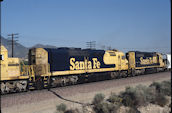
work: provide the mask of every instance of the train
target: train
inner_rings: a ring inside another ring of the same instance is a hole
[[[171,54],[163,55],[157,52],[151,52],[129,51],[126,53],[116,50],[98,50],[92,49],[70,48],[65,47],[57,48],[33,48],[29,49],[28,58],[28,65],[26,65],[18,58],[12,58],[8,57],[8,50],[1,44],[0,62],[1,86],[1,94],[5,94],[15,92],[20,92],[54,87],[70,85],[86,82],[117,78],[124,77],[141,75],[146,73],[153,72],[159,72],[169,70],[171,70]]]

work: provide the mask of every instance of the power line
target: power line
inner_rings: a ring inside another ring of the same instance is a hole
[[[96,41],[88,41],[90,42],[86,42],[87,48],[91,49],[95,49],[96,47]]]
[[[16,41],[19,41],[14,39],[19,37],[14,37],[18,35],[18,33],[14,33],[16,34],[12,33],[12,34],[8,34],[9,37],[10,35],[11,39],[10,39],[12,50],[12,57],[14,57],[14,45]]]

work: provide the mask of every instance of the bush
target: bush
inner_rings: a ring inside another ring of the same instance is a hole
[[[80,113],[78,109],[70,109],[64,112],[65,113]]]
[[[168,99],[166,98],[165,97],[165,96],[161,94],[157,94],[154,101],[151,103],[159,105],[162,107],[163,107],[168,103]]]
[[[57,112],[55,113],[79,113],[79,110],[77,109],[69,109],[68,111],[66,105],[62,103],[63,104],[61,104],[57,106],[56,107]]]
[[[97,113],[116,113],[117,109],[119,108],[116,104],[110,103],[107,101],[105,103],[104,98],[106,97],[102,94],[96,94],[94,98],[92,104],[93,102],[93,110]]]
[[[155,87],[148,87],[146,91],[145,90],[146,99],[148,103],[153,103],[151,102],[155,101],[155,98],[157,94]]]
[[[61,112],[65,112],[67,107],[66,106],[66,105],[62,103],[63,104],[61,104],[57,106],[56,107],[57,111]]]
[[[150,87],[155,87],[156,88],[156,92],[164,95],[171,96],[171,82],[169,81],[164,81],[160,83],[159,82],[155,82],[150,85]]]
[[[161,93],[168,96],[171,96],[171,81],[163,81],[161,84]]]
[[[155,97],[153,98],[151,102],[150,100],[151,103],[159,105],[163,107],[164,106],[168,103],[168,99],[164,96],[171,96],[171,82],[169,81],[164,81],[160,83],[159,82],[155,82],[150,85],[150,88],[155,88],[156,89],[155,93],[156,92],[153,96]]]
[[[135,108],[130,108],[128,112],[126,113],[142,113],[139,111]]]
[[[102,94],[96,94],[92,102],[93,106],[94,107],[92,107],[95,112],[96,113],[117,113],[117,111],[122,104],[125,106],[131,107],[130,108],[127,113],[140,113],[137,108],[141,106],[144,106],[148,104],[149,103],[151,103],[159,105],[163,107],[168,103],[168,99],[164,96],[171,96],[171,82],[169,81],[164,81],[160,83],[159,82],[155,82],[153,83],[148,87],[141,85],[136,86],[135,88],[131,87],[127,87],[124,92],[121,92],[120,95],[116,95],[115,93],[112,93],[108,99],[106,101],[104,100],[105,96]],[[57,106],[57,111],[61,113],[79,113],[79,111],[78,109],[74,109],[66,110],[66,108],[67,108],[65,104],[59,104],[61,105]],[[169,106],[171,107],[171,103]]]
[[[148,91],[147,87],[140,85],[138,86],[135,87],[137,88],[127,87],[124,93],[123,91],[121,94],[121,98],[123,98],[122,103],[126,106],[133,107],[137,107],[145,105],[148,103],[147,100],[148,95],[147,94],[147,89]]]
[[[122,98],[121,98],[114,93],[113,92],[107,100],[108,101],[111,103],[120,105],[122,101]]]
[[[96,94],[94,98],[92,103],[94,104],[98,104],[104,101],[105,96],[102,94]]]
[[[97,113],[116,113],[116,109],[117,110],[115,106],[113,104],[105,102],[101,102],[103,103],[96,104],[93,106],[93,110]]]
[[[134,96],[134,89],[130,87],[127,87],[125,91],[126,92],[121,92],[120,96],[122,97],[120,98],[123,98],[122,102],[124,106],[128,106],[133,107],[134,105],[134,100],[133,102]]]
[[[161,106],[162,106],[166,105],[168,101],[165,97],[166,95],[169,96],[171,95],[171,82],[167,81],[163,81],[162,83],[155,82],[150,85],[150,87],[148,87],[140,85],[136,86],[135,88],[129,87],[126,88],[125,92],[122,92],[120,96],[122,98],[123,98],[122,102],[124,106],[128,106],[133,108],[137,107],[136,108],[140,106],[144,106],[148,104],[148,103],[152,103],[157,104]],[[109,102],[114,101],[111,96],[110,100],[111,101]],[[115,95],[114,97],[116,98]]]

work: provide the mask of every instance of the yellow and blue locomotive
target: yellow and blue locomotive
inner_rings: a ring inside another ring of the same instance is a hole
[[[25,91],[33,89],[39,89],[51,87],[62,86],[73,84],[81,83],[89,81],[93,81],[109,79],[113,78],[122,77],[133,76],[143,74],[151,71],[155,72],[164,71],[167,64],[163,61],[163,57],[160,53],[152,52],[148,52],[130,51],[125,54],[123,52],[115,50],[96,50],[76,48],[33,48],[29,50],[28,59],[29,65],[21,64],[21,60],[18,58],[9,58],[7,49],[3,46],[1,46],[0,60],[1,92],[2,94],[12,92],[21,91]]]
[[[49,78],[51,78],[51,85],[53,86],[71,84],[75,84],[79,81],[84,81],[88,79],[93,81],[98,79],[102,79],[109,75],[113,77],[117,76],[117,73],[122,72],[126,74],[127,74],[128,66],[128,62],[126,58],[124,53],[117,51],[110,50],[106,51],[102,50],[92,50],[88,49],[72,48],[59,48],[55,49],[49,48],[34,48],[29,51],[29,59],[30,65],[34,65],[35,75],[36,79],[42,79],[43,77],[48,79]],[[45,88],[48,84],[44,84]],[[43,85],[38,85],[41,86]]]
[[[137,75],[146,73],[151,71],[154,72],[164,71],[165,69],[165,62],[164,64],[162,54],[154,52],[145,52],[135,51],[131,51],[127,53],[126,52],[126,56],[128,60],[129,64],[128,70],[130,74],[134,76]]]

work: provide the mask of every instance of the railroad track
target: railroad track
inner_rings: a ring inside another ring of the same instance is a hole
[[[130,86],[128,85],[135,84],[136,84],[149,81],[156,81],[162,79],[169,78],[170,80],[171,76],[171,73],[169,72],[163,72],[161,73],[157,73],[146,75],[132,77],[117,79],[103,81],[86,83],[87,84],[81,84],[69,86],[55,88],[51,88],[51,90],[61,97],[62,100],[64,96],[65,97],[72,96],[79,94],[88,93],[103,90],[109,89],[115,87],[119,87],[125,85]],[[1,95],[1,108],[4,108],[18,105],[27,104],[38,102],[55,98],[59,98],[56,96],[51,92],[46,89],[42,89],[44,90],[39,90],[27,92],[17,93],[5,95]]]

